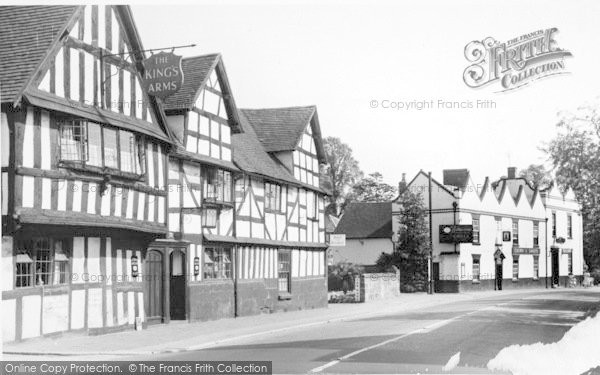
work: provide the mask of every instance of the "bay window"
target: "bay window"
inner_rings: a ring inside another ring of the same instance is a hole
[[[59,120],[60,130],[60,159],[64,162],[74,162],[83,167],[88,166],[117,170],[138,175],[144,174],[145,157],[142,137],[131,132],[106,126],[82,119],[68,120]]]

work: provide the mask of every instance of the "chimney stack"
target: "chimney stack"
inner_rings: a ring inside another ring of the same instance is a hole
[[[406,173],[402,173],[402,179],[398,184],[398,193],[401,194],[405,191],[407,187],[406,180]]]
[[[515,167],[508,167],[508,174],[507,178],[510,179],[515,179],[516,177],[516,172],[517,168]]]

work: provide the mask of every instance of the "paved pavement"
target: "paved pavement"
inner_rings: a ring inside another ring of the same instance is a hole
[[[128,332],[92,337],[78,335],[64,336],[58,339],[40,339],[4,346],[4,352],[44,354],[44,359],[54,359],[51,354],[80,355],[72,359],[201,360],[273,360],[275,373],[329,372],[334,373],[388,373],[439,372],[450,357],[460,352],[460,362],[455,371],[462,373],[482,373],[486,364],[500,349],[511,344],[558,341],[570,327],[591,314],[600,307],[600,289],[506,291],[461,294],[417,295],[404,295],[396,299],[365,304],[332,305],[327,309],[294,312],[192,324],[180,323],[155,327],[142,332]],[[34,359],[38,356],[5,355],[5,359]]]
[[[150,358],[157,360],[272,360],[275,373],[439,373],[450,358],[460,352],[460,362],[453,372],[462,373],[487,373],[486,364],[503,348],[512,344],[550,343],[558,341],[569,328],[586,317],[594,314],[600,307],[600,292],[579,289],[554,292],[528,292],[516,294],[499,294],[492,298],[474,299],[448,303],[429,308],[337,322],[321,326],[275,333],[249,338],[242,338],[228,344],[194,351],[156,355]]]

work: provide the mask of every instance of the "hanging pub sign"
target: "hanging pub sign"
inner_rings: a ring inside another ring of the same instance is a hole
[[[161,52],[151,56],[143,61],[144,68],[143,81],[146,92],[150,95],[163,99],[175,93],[181,88],[184,81],[182,66],[182,57],[169,52]]]
[[[468,243],[473,241],[473,225],[439,225],[439,243]]]

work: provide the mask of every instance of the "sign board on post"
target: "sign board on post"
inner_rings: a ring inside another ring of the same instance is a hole
[[[181,88],[184,80],[182,66],[182,57],[169,52],[161,52],[151,56],[143,61],[144,69],[143,80],[144,88],[148,94],[163,99],[174,94]]]
[[[439,243],[469,243],[473,241],[473,225],[439,225]]]
[[[344,234],[330,234],[329,239],[329,246],[334,247],[342,247],[346,245],[346,235]]]

